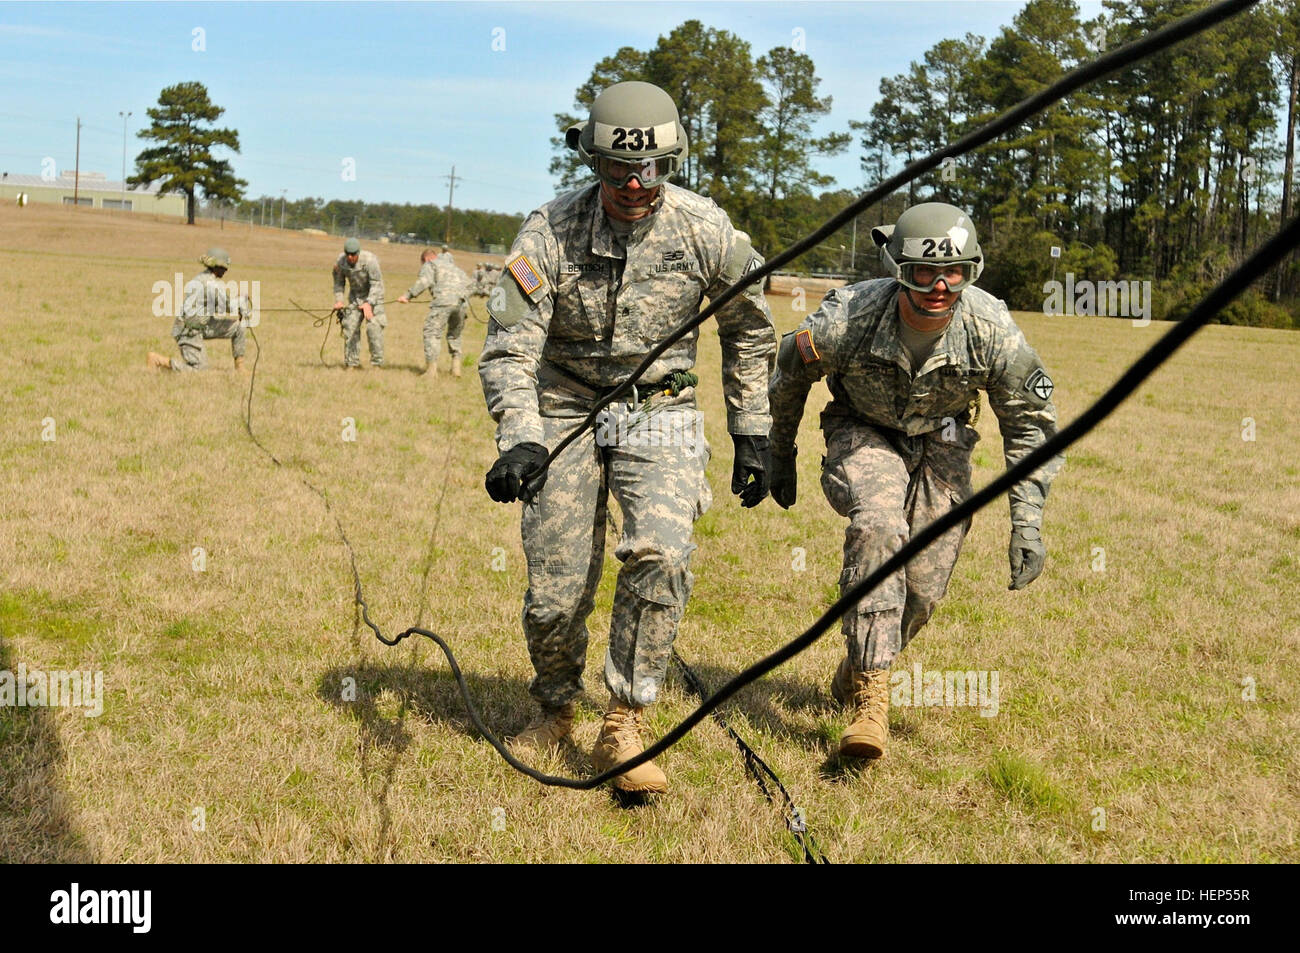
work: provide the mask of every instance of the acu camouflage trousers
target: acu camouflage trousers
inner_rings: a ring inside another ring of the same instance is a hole
[[[205,339],[230,339],[233,358],[239,358],[245,356],[246,340],[245,329],[238,317],[225,318],[212,318],[201,326],[187,325],[183,319],[178,318],[174,323],[172,333],[179,347],[181,359],[171,359],[171,369],[178,371],[206,370],[209,365],[204,344]]]
[[[451,306],[431,306],[423,327],[423,344],[426,363],[431,366],[437,361],[444,332],[447,339],[449,355],[453,365],[459,360],[461,353],[461,336],[466,321],[468,305],[466,299],[462,299],[458,304]]]
[[[848,518],[840,583],[842,594],[871,573],[906,544],[912,533],[939,518],[971,495],[971,450],[979,437],[975,430],[959,421],[946,430],[913,437],[847,418],[823,419],[827,448],[821,475],[822,490],[837,513]],[[848,658],[854,672],[888,667],[930,618],[947,585],[970,523],[969,519],[945,533],[851,609],[841,620]]]
[[[666,674],[671,649],[694,579],[687,566],[696,547],[691,540],[694,522],[705,512],[713,499],[704,473],[709,453],[691,388],[674,399],[661,394],[652,401],[655,413],[613,404],[600,425],[574,442],[551,465],[541,493],[523,507],[522,533],[529,583],[524,603],[523,626],[536,675],[529,692],[544,706],[557,707],[581,694],[588,637],[586,624],[602,574],[610,492],[623,512],[622,535],[614,554],[622,563],[616,583],[603,681],[611,694],[633,707],[654,703]],[[543,383],[538,395],[547,446],[554,447],[594,406],[594,393]]]
[[[360,329],[364,322],[372,366],[382,366],[384,362],[384,347],[383,338],[386,319],[382,306],[373,309],[373,320],[365,321],[360,308],[354,304],[350,304],[341,311],[341,324],[344,341],[344,366],[360,366]]]

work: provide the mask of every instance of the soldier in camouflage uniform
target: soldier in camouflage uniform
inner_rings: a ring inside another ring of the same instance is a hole
[[[405,304],[428,288],[431,294],[430,308],[423,328],[423,339],[426,364],[425,375],[436,378],[438,371],[437,361],[443,334],[447,337],[452,376],[461,378],[461,336],[468,311],[469,278],[454,262],[450,255],[436,255],[432,249],[428,249],[421,255],[421,267],[417,280],[406,293],[396,300]]]
[[[167,369],[179,371],[205,370],[209,367],[203,341],[207,339],[230,339],[235,370],[244,371],[245,339],[245,323],[252,315],[250,302],[242,296],[237,300],[231,301],[223,278],[230,265],[230,257],[225,250],[215,246],[199,259],[206,270],[185,284],[180,311],[174,321],[172,335],[180,348],[181,360],[171,359],[155,352],[148,352],[146,365],[152,369]]]
[[[360,369],[360,326],[365,324],[372,367],[381,368],[384,362],[383,334],[386,326],[383,281],[378,258],[371,252],[362,250],[357,238],[349,238],[333,268],[333,288],[336,300],[333,309],[339,312],[344,340],[344,369]],[[345,282],[350,292],[345,300]]]
[[[657,699],[692,582],[693,524],[712,502],[705,471],[708,453],[693,387],[698,331],[678,342],[653,364],[628,396],[606,410],[598,427],[571,444],[544,472],[539,464],[606,392],[628,377],[650,348],[699,309],[703,296],[714,296],[762,261],[714,202],[665,181],[684,161],[688,147],[675,105],[665,92],[647,83],[617,83],[595,98],[589,120],[568,130],[567,142],[598,175],[598,183],[560,196],[528,216],[487,305],[491,317],[479,368],[489,411],[496,422],[500,457],[487,476],[487,490],[496,501],[523,499],[522,534],[529,579],[522,620],[536,676],[529,690],[542,707],[541,717],[513,740],[517,751],[551,746],[570,734],[589,636],[585,625],[601,577],[609,493],[617,499],[624,518],[604,680],[610,697],[592,763],[601,772],[641,752],[642,709]],[[747,507],[757,505],[767,494],[767,382],[775,354],[775,334],[761,288],[752,286],[717,313],[728,427],[737,447],[732,489]],[[621,790],[657,793],[668,789],[664,773],[650,762],[621,775],[614,783]]]
[[[476,297],[486,297],[489,292],[490,288],[488,281],[489,275],[485,262],[478,262],[472,277],[473,281],[471,296]]]
[[[1052,380],[1001,301],[973,286],[984,264],[973,223],[959,208],[930,202],[906,210],[895,225],[872,230],[892,275],[829,292],[816,312],[783,339],[771,385],[773,498],[787,509],[796,501],[795,440],[810,386],[825,375],[833,399],[820,418],[827,448],[821,475],[822,490],[836,512],[849,519],[840,589],[845,592],[898,551],[913,532],[941,517],[971,494],[971,451],[979,436],[970,421],[982,389],[999,420],[1008,468],[1056,434]],[[831,684],[834,697],[855,707],[854,719],[840,741],[843,757],[874,758],[883,754],[887,738],[888,668],[925,623],[944,594],[969,521],[942,536],[865,598],[842,619],[847,651]],[[1056,457],[1010,491],[1012,589],[1022,589],[1041,573],[1045,557],[1041,529],[1044,500],[1064,458]]]

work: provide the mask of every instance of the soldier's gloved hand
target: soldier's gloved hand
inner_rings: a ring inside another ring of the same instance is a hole
[[[770,444],[766,436],[732,434],[735,450],[731,490],[735,494],[740,496],[743,507],[749,508],[757,505],[768,495],[771,467]]]
[[[1039,528],[1032,526],[1015,526],[1012,532],[1009,550],[1011,577],[1010,590],[1019,590],[1025,588],[1038,577],[1044,567],[1045,557],[1045,549]]]
[[[546,447],[536,443],[526,442],[512,447],[500,454],[497,460],[486,476],[485,485],[490,497],[496,502],[513,502],[518,499],[530,499],[540,491],[545,481],[545,470],[535,477],[549,452]],[[520,494],[527,480],[527,497]]]
[[[788,509],[796,503],[797,489],[797,477],[795,461],[797,454],[797,447],[792,446],[788,454],[780,451],[773,451],[771,455],[771,492],[773,499],[783,508]]]

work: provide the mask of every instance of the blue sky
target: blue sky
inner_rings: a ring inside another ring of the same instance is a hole
[[[242,152],[231,160],[253,196],[261,194],[440,204],[447,200],[447,173],[456,165],[456,206],[525,213],[555,193],[548,167],[555,112],[572,110],[572,96],[597,61],[624,46],[646,49],[686,18],[731,31],[750,43],[755,56],[790,42],[799,29],[834,107],[817,132],[846,131],[849,119],[867,119],[882,77],[902,72],[938,40],[973,32],[990,38],[1011,21],[1024,2],[977,0],[962,2],[611,2],[214,3],[0,3],[0,170],[39,175],[43,157],[53,157],[60,171],[74,163],[76,116],[82,116],[81,168],[121,177],[123,124],[118,112],[129,111],[126,164],[146,145],[134,136],[164,86],[195,80],[205,83],[213,101],[227,109],[219,124],[239,130]],[[857,144],[848,154],[820,164],[843,187],[861,189]],[[355,159],[355,182],[343,179],[344,159]],[[1101,3],[1084,2],[1081,14],[1094,17]]]

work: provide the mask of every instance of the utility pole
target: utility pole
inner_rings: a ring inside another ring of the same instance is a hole
[[[282,205],[281,212],[280,229],[283,230],[284,226],[284,221],[285,201],[287,194],[287,189],[282,189]]]
[[[76,154],[74,176],[74,208],[78,206],[79,202],[79,152],[80,130],[80,119],[78,115],[76,127]]]
[[[855,216],[853,220],[852,227],[851,253],[850,258],[850,265],[849,269],[851,273],[856,274],[856,243],[857,217]]]
[[[265,224],[265,207],[266,203],[264,195],[261,200],[261,215],[259,225],[264,226]]]
[[[120,111],[119,115],[123,117],[123,151],[122,174],[122,207],[125,211],[125,203],[126,181],[125,171],[126,157],[127,131],[127,122],[132,113],[130,110],[124,113]]]
[[[446,215],[446,222],[444,234],[444,243],[449,244],[451,233],[451,216],[453,205],[454,188],[456,177],[453,164],[450,176],[443,176],[449,180],[449,196]]]

